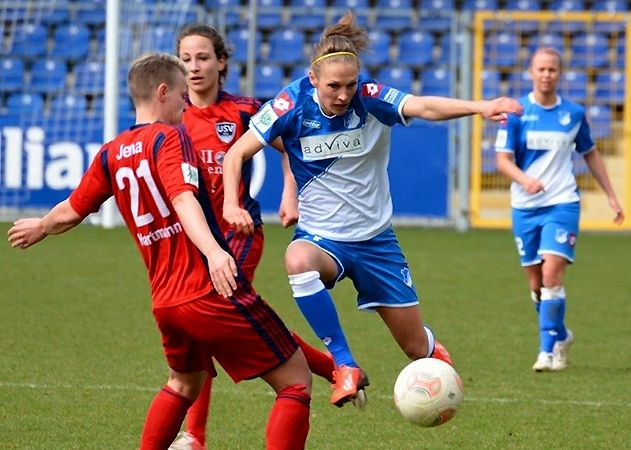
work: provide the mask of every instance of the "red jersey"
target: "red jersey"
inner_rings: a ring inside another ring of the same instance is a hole
[[[223,175],[223,160],[226,153],[234,143],[247,131],[250,119],[260,108],[260,102],[252,98],[233,95],[220,90],[216,103],[206,108],[199,108],[193,105],[188,106],[183,117],[183,121],[190,135],[198,157],[199,163],[215,215],[220,227],[225,235],[230,229],[230,225],[223,220],[223,202],[224,198]],[[255,226],[262,225],[259,203],[250,196],[250,184],[252,173],[252,160],[248,160],[243,166],[239,190],[239,199],[240,207],[247,210],[253,219]]]
[[[197,192],[198,182],[196,156],[189,137],[184,127],[158,123],[138,125],[125,131],[100,149],[78,186],[69,199],[74,210],[82,216],[98,211],[100,205],[112,195],[135,241],[147,268],[151,287],[153,309],[177,305],[200,297],[212,291],[212,285],[205,260],[200,252],[187,236],[171,203],[176,196],[185,191]],[[215,223],[215,236],[219,231]]]

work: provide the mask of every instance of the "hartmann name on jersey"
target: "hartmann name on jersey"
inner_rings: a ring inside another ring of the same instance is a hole
[[[307,136],[300,138],[301,149],[304,160],[309,161],[324,159],[334,157],[353,152],[357,152],[363,150],[363,129],[356,129],[342,132],[332,133],[323,135]]]

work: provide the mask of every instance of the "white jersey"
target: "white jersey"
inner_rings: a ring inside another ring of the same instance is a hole
[[[582,155],[587,153],[594,148],[584,110],[582,106],[557,97],[557,103],[550,107],[543,107],[535,102],[533,92],[519,100],[524,106],[523,114],[519,116],[510,115],[506,124],[499,129],[495,145],[496,152],[509,152],[514,154],[516,165],[529,176],[542,182],[545,190],[534,195],[528,194],[522,186],[514,181],[511,185],[511,204],[513,208],[526,209],[579,201],[579,194],[572,168],[572,152],[576,151]]]
[[[250,127],[262,143],[266,145],[280,136],[289,157],[290,165],[299,188],[299,227],[312,234],[339,241],[363,241],[378,235],[391,225],[392,207],[387,169],[390,151],[390,127],[398,123],[408,125],[402,114],[403,105],[410,95],[372,81],[360,79],[358,88],[344,116],[326,116],[320,107],[316,91],[306,76],[286,86],[277,97],[265,104],[251,120]]]

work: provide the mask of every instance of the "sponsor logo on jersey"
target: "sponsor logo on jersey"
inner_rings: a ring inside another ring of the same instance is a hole
[[[287,92],[283,91],[274,99],[272,106],[277,115],[281,116],[291,109],[292,109],[294,105],[292,101]]]
[[[537,150],[556,151],[573,150],[575,146],[574,143],[573,144],[578,128],[579,123],[576,128],[568,132],[558,131],[527,131],[526,135],[527,147],[531,150]]]
[[[364,96],[374,97],[378,97],[380,93],[381,87],[382,86],[375,83],[368,83],[363,85],[362,86],[361,95]]]
[[[571,121],[571,116],[569,112],[565,111],[560,111],[559,114],[559,123],[564,126],[567,126]]]
[[[508,134],[506,129],[501,129],[499,130],[498,130],[495,143],[495,147],[498,148],[502,149],[506,148],[507,142],[507,138]]]
[[[221,122],[216,124],[216,132],[219,139],[225,143],[230,143],[234,139],[236,130],[236,124],[231,122]]]
[[[185,183],[193,185],[197,187],[199,186],[198,172],[197,167],[191,165],[187,163],[182,163],[181,166],[182,171],[184,180]]]
[[[267,132],[278,118],[278,116],[275,112],[271,105],[268,102],[252,119],[252,123],[259,132],[263,133]]]
[[[390,88],[386,93],[383,98],[384,101],[391,104],[394,104],[400,92],[396,89],[392,88]]]
[[[349,109],[345,115],[344,119],[344,123],[346,128],[351,129],[355,128],[359,125],[360,121],[360,117],[355,113],[354,109]]]
[[[325,159],[363,150],[363,133],[361,128],[343,132],[339,132],[322,135],[311,136],[307,136],[300,138],[301,149],[304,161],[311,161]]]
[[[303,119],[303,123],[302,121],[303,126],[310,128],[319,129],[321,128],[321,124],[319,121],[312,119]]]
[[[570,232],[568,235],[568,241],[569,245],[573,247],[575,245],[576,241],[577,238],[575,233]]]
[[[520,121],[523,122],[533,121],[537,121],[539,120],[539,116],[536,114],[525,114],[520,117]]]

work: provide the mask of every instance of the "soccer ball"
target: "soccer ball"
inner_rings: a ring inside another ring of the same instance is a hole
[[[409,363],[399,374],[394,386],[394,400],[397,407],[404,418],[422,427],[432,427],[440,425],[451,419],[455,415],[464,396],[463,384],[460,377],[453,367],[441,360],[434,358],[423,358]]]

